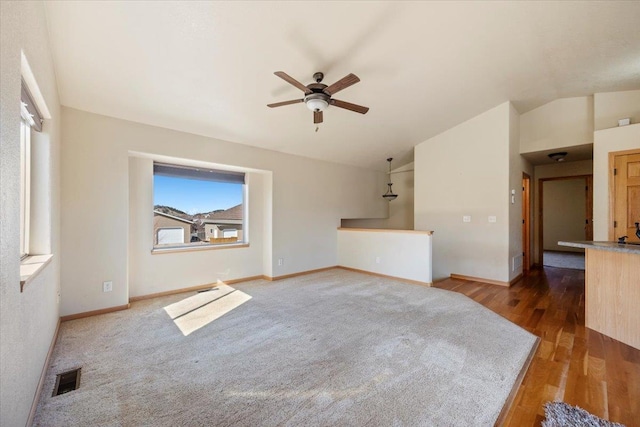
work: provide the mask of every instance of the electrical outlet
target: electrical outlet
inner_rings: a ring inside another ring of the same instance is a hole
[[[111,292],[113,288],[113,282],[111,281],[106,281],[104,282],[103,283],[103,292]]]
[[[463,216],[463,222],[468,223],[472,222],[471,221],[471,216]]]
[[[375,263],[378,264],[379,264],[381,260],[380,257],[376,257],[375,259]]]
[[[282,258],[278,258],[278,266],[283,266],[284,263],[284,259]]]
[[[497,217],[495,216],[488,216],[488,222],[491,223],[496,223],[497,221]]]

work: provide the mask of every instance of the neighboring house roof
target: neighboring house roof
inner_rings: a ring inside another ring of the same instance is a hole
[[[171,215],[155,210],[154,209],[154,214],[159,215],[176,220],[184,222],[189,224],[193,224],[193,221],[188,220],[186,219]]]
[[[232,220],[243,220],[243,205],[239,204],[226,210],[212,213],[208,214],[208,217],[202,219],[202,223],[214,223],[219,221]]]

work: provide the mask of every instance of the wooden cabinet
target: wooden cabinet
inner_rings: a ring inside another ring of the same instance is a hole
[[[640,350],[640,246],[638,253],[629,253],[586,248],[586,297],[585,306],[586,316],[585,325],[590,328],[627,344]]]

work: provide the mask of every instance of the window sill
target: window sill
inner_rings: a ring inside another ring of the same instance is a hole
[[[155,248],[151,250],[151,254],[154,255],[173,253],[190,252],[199,251],[218,250],[227,249],[246,248],[250,246],[248,243],[239,243],[237,244],[214,245],[198,246],[193,246],[162,248]]]
[[[50,254],[47,254],[45,255],[33,255],[28,257],[21,261],[20,268],[20,292],[23,292],[25,286],[38,276],[39,273],[44,270],[44,267],[49,264],[54,255]]]

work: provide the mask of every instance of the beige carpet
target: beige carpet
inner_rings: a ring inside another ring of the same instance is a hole
[[[545,267],[567,268],[572,269],[585,270],[585,254],[583,253],[548,251],[544,251],[543,258]]]
[[[134,303],[130,310],[63,323],[37,410],[35,426],[271,426],[386,425],[489,426],[494,424],[514,383],[536,341],[536,337],[460,294],[336,269],[276,282],[252,281],[199,294],[188,293]],[[82,366],[81,388],[60,396],[51,397],[56,374]]]

